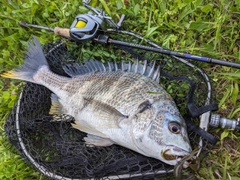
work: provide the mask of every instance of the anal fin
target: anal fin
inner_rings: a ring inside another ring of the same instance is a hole
[[[87,145],[102,146],[109,146],[115,143],[108,138],[104,138],[90,134],[88,134],[87,137],[84,138],[85,142]]]

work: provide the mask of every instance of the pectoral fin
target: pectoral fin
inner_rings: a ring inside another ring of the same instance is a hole
[[[90,145],[101,146],[109,146],[115,143],[108,138],[104,138],[90,134],[88,134],[87,137],[84,138],[84,139],[86,143],[86,144]]]

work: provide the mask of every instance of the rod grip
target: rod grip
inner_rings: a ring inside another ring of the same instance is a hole
[[[55,27],[54,29],[54,33],[57,35],[67,37],[65,38],[70,38],[70,29],[66,28]]]

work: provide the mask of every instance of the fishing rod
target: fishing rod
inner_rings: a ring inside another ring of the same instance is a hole
[[[27,28],[43,29],[44,30],[53,32],[57,35],[64,37],[76,42],[82,42],[86,40],[93,40],[101,44],[105,44],[106,45],[111,44],[121,46],[126,46],[130,47],[149,51],[156,52],[181,58],[193,60],[202,62],[216,64],[236,68],[240,68],[240,64],[212,58],[190,54],[173,51],[156,46],[146,46],[113,39],[105,34],[104,32],[109,32],[113,31],[118,32],[126,32],[120,30],[120,28],[124,19],[125,15],[121,16],[119,21],[117,24],[113,22],[111,17],[107,15],[104,11],[94,8],[88,5],[88,1],[83,1],[83,5],[92,11],[87,14],[80,14],[76,16],[70,28],[64,28],[56,27],[54,28],[31,24],[24,22],[20,22],[20,25]],[[240,119],[236,120],[224,118],[219,115],[215,114],[211,114],[209,118],[209,125],[216,127],[221,127],[229,129],[240,130]],[[109,29],[109,26],[113,27],[113,29]]]
[[[108,37],[105,35],[100,34],[97,38],[93,39],[101,43],[107,44],[111,44],[127,46],[129,47],[141,49],[151,51],[160,53],[168,55],[171,55],[182,58],[189,59],[202,62],[216,64],[224,66],[227,66],[236,68],[240,68],[240,64],[226,61],[217,59],[210,58],[202,56],[192,55],[194,54],[181,53],[174,51],[173,51],[166,49],[155,48],[153,47],[147,46],[131,43],[126,42],[112,39]]]
[[[212,58],[185,53],[178,52],[166,49],[146,46],[112,39],[106,35],[100,32],[106,32],[109,25],[113,27],[116,31],[120,31],[120,28],[125,17],[125,15],[122,15],[118,23],[114,23],[111,17],[107,15],[104,11],[96,9],[89,5],[88,6],[89,1],[84,1],[83,4],[84,6],[92,11],[87,14],[80,14],[76,16],[70,28],[66,28],[54,27],[56,28],[47,27],[31,24],[24,22],[20,22],[20,25],[24,27],[29,27],[38,29],[42,29],[53,32],[57,35],[70,39],[74,41],[79,42],[91,39],[100,43],[105,44],[121,45],[141,49],[151,51],[174,56],[191,60],[215,64],[236,68],[240,68],[240,64]]]
[[[185,53],[182,53],[166,49],[158,48],[131,43],[123,41],[112,39],[108,36],[104,34],[99,34],[96,30],[96,26],[94,29],[94,24],[98,24],[90,21],[87,21],[89,25],[85,26],[85,21],[81,20],[79,20],[79,17],[83,18],[84,16],[88,17],[85,15],[80,15],[76,17],[74,22],[70,29],[66,28],[62,28],[58,27],[52,28],[41,26],[25,23],[27,22],[21,22],[20,25],[24,27],[29,27],[51,31],[58,35],[68,38],[74,41],[78,42],[90,39],[92,39],[100,43],[105,44],[110,44],[126,46],[150,51],[156,52],[168,55],[172,55],[178,57],[197,61],[214,64],[231,67],[240,69],[240,64],[212,58]],[[123,18],[123,16],[122,15],[121,22]],[[90,19],[89,17],[88,20]],[[119,27],[121,26],[116,26]]]

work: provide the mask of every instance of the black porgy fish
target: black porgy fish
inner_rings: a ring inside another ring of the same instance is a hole
[[[158,159],[170,165],[175,165],[184,156],[188,155],[192,151],[187,134],[186,125],[177,108],[171,96],[159,85],[160,69],[154,63],[150,65],[145,61],[142,64],[137,61],[134,63],[112,63],[104,64],[98,61],[85,61],[84,65],[74,64],[65,66],[64,69],[70,77],[61,76],[52,72],[49,67],[42,50],[39,42],[34,36],[33,39],[29,44],[29,48],[24,62],[22,66],[13,70],[0,75],[4,77],[18,79],[42,85],[49,89],[53,92],[54,101],[61,105],[61,113],[71,115],[75,120],[71,126],[89,134],[84,139],[87,144],[98,146],[109,146],[113,144],[117,144],[123,146],[146,156]]]

